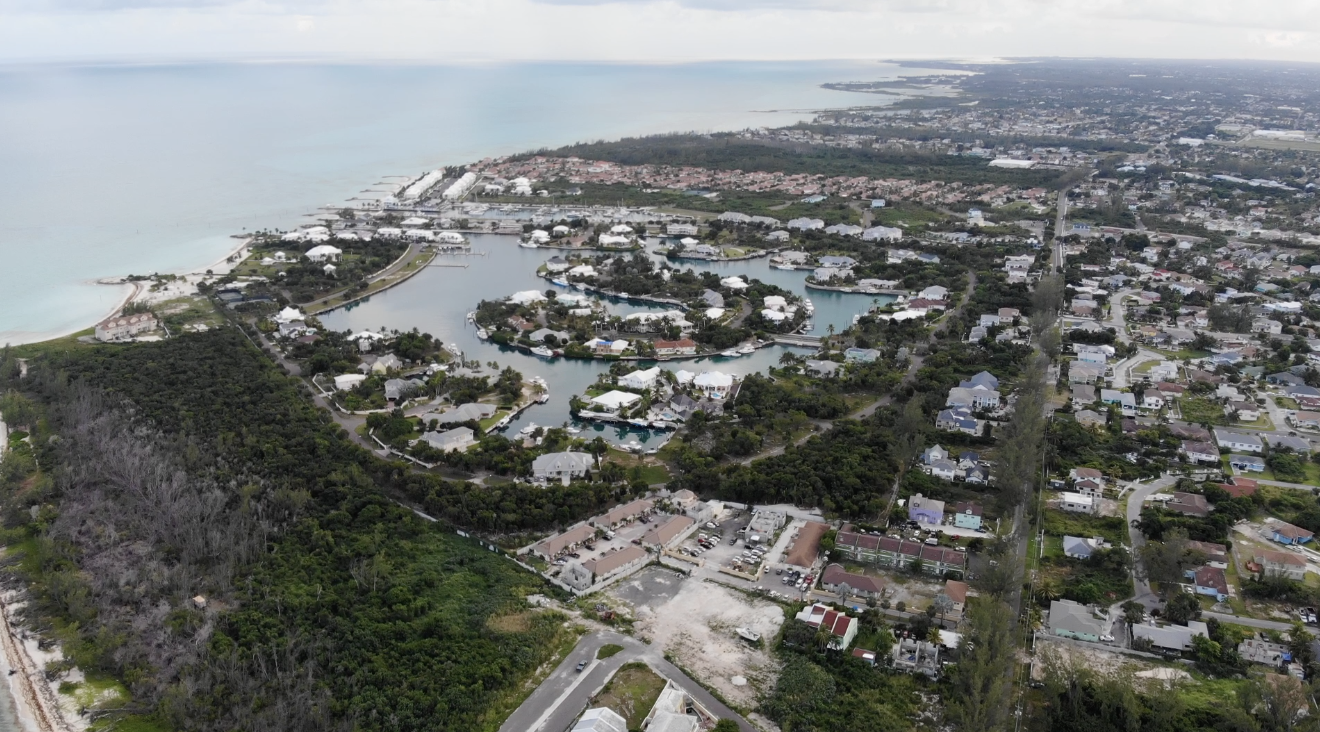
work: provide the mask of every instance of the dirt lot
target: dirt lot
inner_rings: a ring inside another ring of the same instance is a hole
[[[637,621],[634,628],[638,637],[648,640],[664,651],[673,655],[677,663],[703,682],[714,688],[734,705],[754,706],[758,695],[769,690],[777,679],[778,667],[765,649],[754,647],[735,634],[734,628],[747,627],[761,634],[763,647],[778,631],[786,618],[782,607],[769,601],[755,600],[717,584],[696,579],[684,579],[663,570],[647,568],[610,592],[633,606]],[[746,678],[746,685],[736,686],[732,680],[736,675]]]
[[[807,522],[800,530],[798,535],[787,552],[784,562],[802,568],[808,568],[812,567],[819,553],[820,540],[829,529],[827,524],[816,522]]]

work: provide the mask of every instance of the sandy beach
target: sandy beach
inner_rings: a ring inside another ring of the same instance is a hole
[[[110,277],[97,280],[93,283],[98,286],[125,288],[126,292],[116,305],[92,322],[77,327],[51,331],[13,331],[3,337],[0,342],[15,345],[38,343],[69,336],[82,331],[119,312],[131,302],[141,300],[150,303],[196,294],[197,284],[205,278],[208,270],[217,277],[227,274],[246,258],[251,239],[246,237],[238,246],[223,257],[208,266],[170,273],[180,276],[182,280],[168,285],[153,293],[143,282],[130,282],[122,277]]]
[[[57,648],[41,650],[36,637],[11,623],[11,614],[19,607],[14,604],[15,593],[6,591],[0,598],[0,670],[5,674],[17,721],[25,732],[81,732],[89,726],[88,722],[78,715],[71,699],[57,695],[55,686],[59,681],[51,682],[46,680],[44,670],[48,663],[60,660],[62,656]]]

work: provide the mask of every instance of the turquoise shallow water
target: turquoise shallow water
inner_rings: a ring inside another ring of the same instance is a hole
[[[894,76],[895,66],[823,61],[819,63],[728,63],[662,66],[542,64],[457,67],[449,66],[249,64],[154,66],[0,66],[0,342],[28,342],[90,325],[118,303],[123,289],[89,284],[102,277],[199,269],[225,256],[237,243],[230,235],[264,227],[291,228],[317,206],[340,202],[388,175],[415,174],[435,167],[546,146],[667,131],[711,131],[786,124],[810,117],[810,110],[881,102],[878,97],[820,89],[821,82]]]

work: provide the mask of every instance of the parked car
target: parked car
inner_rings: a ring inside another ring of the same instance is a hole
[[[1105,634],[1098,637],[1103,642],[1114,642],[1115,638],[1111,635]]]
[[[587,665],[588,661],[580,661],[576,666],[576,672],[580,673],[584,670]]]

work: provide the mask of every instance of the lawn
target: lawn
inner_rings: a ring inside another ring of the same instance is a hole
[[[1205,358],[1212,354],[1207,351],[1196,351],[1188,349],[1183,349],[1175,351],[1160,349],[1149,349],[1166,356],[1172,360],[1188,360]]]
[[[629,730],[640,729],[644,720],[665,686],[665,680],[652,671],[645,663],[635,662],[623,666],[609,682],[599,696],[591,703],[592,707],[606,706],[622,716],[627,720]]]
[[[1289,397],[1277,396],[1273,398],[1277,406],[1283,409],[1291,410],[1295,411],[1300,410],[1300,405],[1293,399]]]
[[[1194,424],[1202,424],[1223,425],[1227,424],[1227,419],[1222,406],[1208,399],[1197,397],[1184,397],[1178,400],[1180,409],[1184,421]]]
[[[1299,482],[1304,484],[1320,486],[1320,466],[1308,460],[1302,463],[1307,478],[1301,481],[1289,480],[1277,476],[1267,467],[1264,472],[1240,471],[1228,467],[1227,456],[1222,457],[1225,472],[1231,474],[1254,479],[1283,482],[1295,483]]]
[[[1046,509],[1044,513],[1044,528],[1046,535],[1060,537],[1067,535],[1082,537],[1102,537],[1115,545],[1124,544],[1128,535],[1125,519],[1121,517],[1104,517]],[[1047,542],[1046,553],[1049,554],[1049,547]]]

